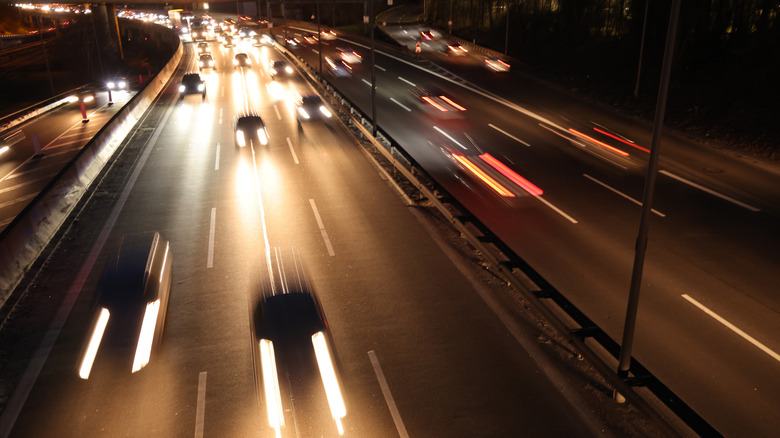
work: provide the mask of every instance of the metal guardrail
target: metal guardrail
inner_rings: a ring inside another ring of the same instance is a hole
[[[639,362],[632,357],[628,379],[621,379],[616,372],[617,360],[620,350],[619,344],[576,307],[453,197],[430,177],[401,146],[385,133],[378,129],[376,139],[371,134],[372,126],[367,115],[318,75],[315,68],[277,44],[280,51],[306,71],[305,77],[321,94],[325,94],[345,123],[355,128],[363,139],[371,143],[398,172],[449,221],[484,258],[502,279],[514,287],[553,328],[619,393],[636,407],[655,420],[667,436],[677,436],[683,433],[675,429],[633,388],[646,387],[651,393],[694,432],[700,436],[715,437],[723,436]],[[571,326],[558,316],[547,303],[551,303],[577,325]],[[604,352],[615,360],[613,365],[602,358]],[[595,342],[596,346],[587,345],[589,339]]]

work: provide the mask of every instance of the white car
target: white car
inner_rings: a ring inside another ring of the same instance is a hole
[[[338,48],[337,50],[339,51],[341,59],[345,62],[349,64],[360,64],[362,61],[362,57],[354,50],[350,49]]]

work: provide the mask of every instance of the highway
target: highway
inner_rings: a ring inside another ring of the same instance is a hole
[[[401,145],[429,174],[557,289],[619,342],[625,315],[651,131],[648,123],[615,115],[611,110],[578,101],[560,90],[518,72],[494,73],[460,56],[425,51],[420,59],[383,44],[376,53],[377,117],[380,128]],[[778,251],[778,170],[668,133],[663,142],[633,355],[724,435],[772,436],[780,426],[780,374],[779,303],[776,292],[780,279]],[[337,42],[323,41],[322,56],[338,58],[336,47],[354,48],[364,57],[350,78],[332,78],[338,90],[371,116],[369,53],[366,38],[342,37]],[[513,194],[501,196],[452,158],[460,153],[490,171],[478,156],[486,152],[534,185],[526,189],[494,171],[492,176]],[[467,109],[454,117],[416,99],[411,92],[416,86],[436,87]],[[299,46],[292,51],[317,69],[319,52],[316,46]],[[409,25],[388,30],[415,40],[421,28]],[[308,27],[294,28],[293,38]],[[399,41],[413,48],[401,35]]]
[[[294,92],[308,89],[300,77],[271,79],[267,66],[281,55],[269,47],[225,48],[211,43],[217,69],[203,72],[207,96],[189,95],[181,99],[177,90],[182,73],[197,70],[192,45],[188,46],[180,70],[125,143],[87,202],[82,203],[40,271],[35,272],[26,293],[37,312],[55,315],[50,326],[44,317],[30,322],[22,315],[4,328],[34,333],[33,324],[49,326],[30,369],[3,413],[1,433],[19,437],[56,436],[274,436],[266,415],[267,402],[257,384],[250,324],[256,299],[275,256],[298,253],[305,263],[328,320],[347,409],[343,422],[346,436],[600,436],[617,433],[597,404],[606,397],[587,379],[555,357],[555,347],[536,340],[538,329],[512,317],[512,307],[493,294],[490,275],[464,256],[423,209],[409,207],[367,159],[344,128],[332,121],[296,124]],[[173,282],[162,351],[154,352],[150,364],[137,374],[97,365],[112,358],[100,353],[88,381],[76,374],[88,334],[98,278],[124,236],[137,236],[156,231],[171,242]],[[285,426],[277,436],[335,436],[336,424],[322,420],[322,409],[306,410],[322,392],[317,382],[294,381],[281,369]],[[233,117],[252,108],[264,119],[270,138],[268,145],[239,149],[234,144]],[[233,69],[232,56],[239,49],[249,53],[254,66]],[[492,203],[498,200],[473,182],[470,189]],[[60,299],[35,301],[55,290],[65,291]]]

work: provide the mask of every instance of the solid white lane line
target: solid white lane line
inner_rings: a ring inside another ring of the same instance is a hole
[[[315,203],[314,199],[310,199],[309,201],[319,228],[323,237],[325,243],[330,256],[336,256],[332,246],[320,215]]]
[[[319,54],[319,51],[315,50],[317,49],[312,49],[312,52],[316,53],[314,54]]]
[[[215,171],[219,170],[220,154],[221,145],[222,144],[218,143],[216,145],[216,150],[215,167]]]
[[[436,126],[433,126],[433,128],[452,141],[464,150],[468,149],[460,143],[447,133],[440,128]]]
[[[487,125],[494,129],[512,139],[524,145],[525,146],[530,147],[530,144],[505,131],[492,124]]]
[[[216,208],[212,208],[211,211],[210,228],[209,232],[208,249],[207,264],[207,268],[213,268],[214,243],[215,226],[216,212]]]
[[[281,114],[280,113],[276,104],[274,104],[273,107],[276,113],[278,120],[282,120]]]
[[[218,124],[220,124],[221,126],[223,119],[223,108],[220,108],[219,111]]]
[[[389,99],[392,101],[403,108],[404,109],[409,112],[413,111],[412,110],[398,101],[394,98]]]
[[[224,93],[225,89],[223,85],[221,88],[221,97],[224,97]],[[223,76],[224,78],[224,74],[223,72]]]
[[[362,79],[362,83],[363,81],[366,85],[371,86],[371,82],[365,79]]]
[[[199,372],[197,400],[195,431],[194,438],[203,438],[204,421],[205,411],[206,382],[207,378],[207,372]]]
[[[737,200],[728,196],[709,189],[691,181],[671,173],[665,170],[660,170],[659,173],[663,174],[679,181],[686,184],[710,194],[747,209],[751,211],[756,212],[761,210],[750,205]]]
[[[293,158],[295,164],[299,164],[299,161],[296,154],[292,143],[289,137],[286,137],[287,142]]]
[[[384,72],[386,72],[386,68],[384,68],[378,65],[375,65],[376,68]]]
[[[775,360],[780,361],[780,355],[763,344],[726,320],[687,294],[681,294],[682,297],[719,322],[770,356]]]
[[[539,200],[559,214],[571,222],[571,223],[576,224],[579,222],[552,204],[541,196],[535,196],[534,198]]]
[[[372,350],[367,352],[375,373],[379,382],[382,392],[392,416],[394,422],[398,433],[401,438],[408,438],[409,436],[407,432],[386,380],[380,365],[374,351]]]
[[[587,174],[583,174],[583,176],[592,181],[611,191],[628,200],[640,206],[643,204],[639,201],[602,182],[591,176]],[[666,215],[654,209],[650,210],[661,217],[665,217]]]
[[[404,78],[399,76],[398,79],[414,87],[416,87],[416,84]]]

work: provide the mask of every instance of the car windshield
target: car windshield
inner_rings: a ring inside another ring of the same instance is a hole
[[[307,96],[302,99],[302,105],[307,106],[315,106],[321,104],[321,98],[317,96]]]

